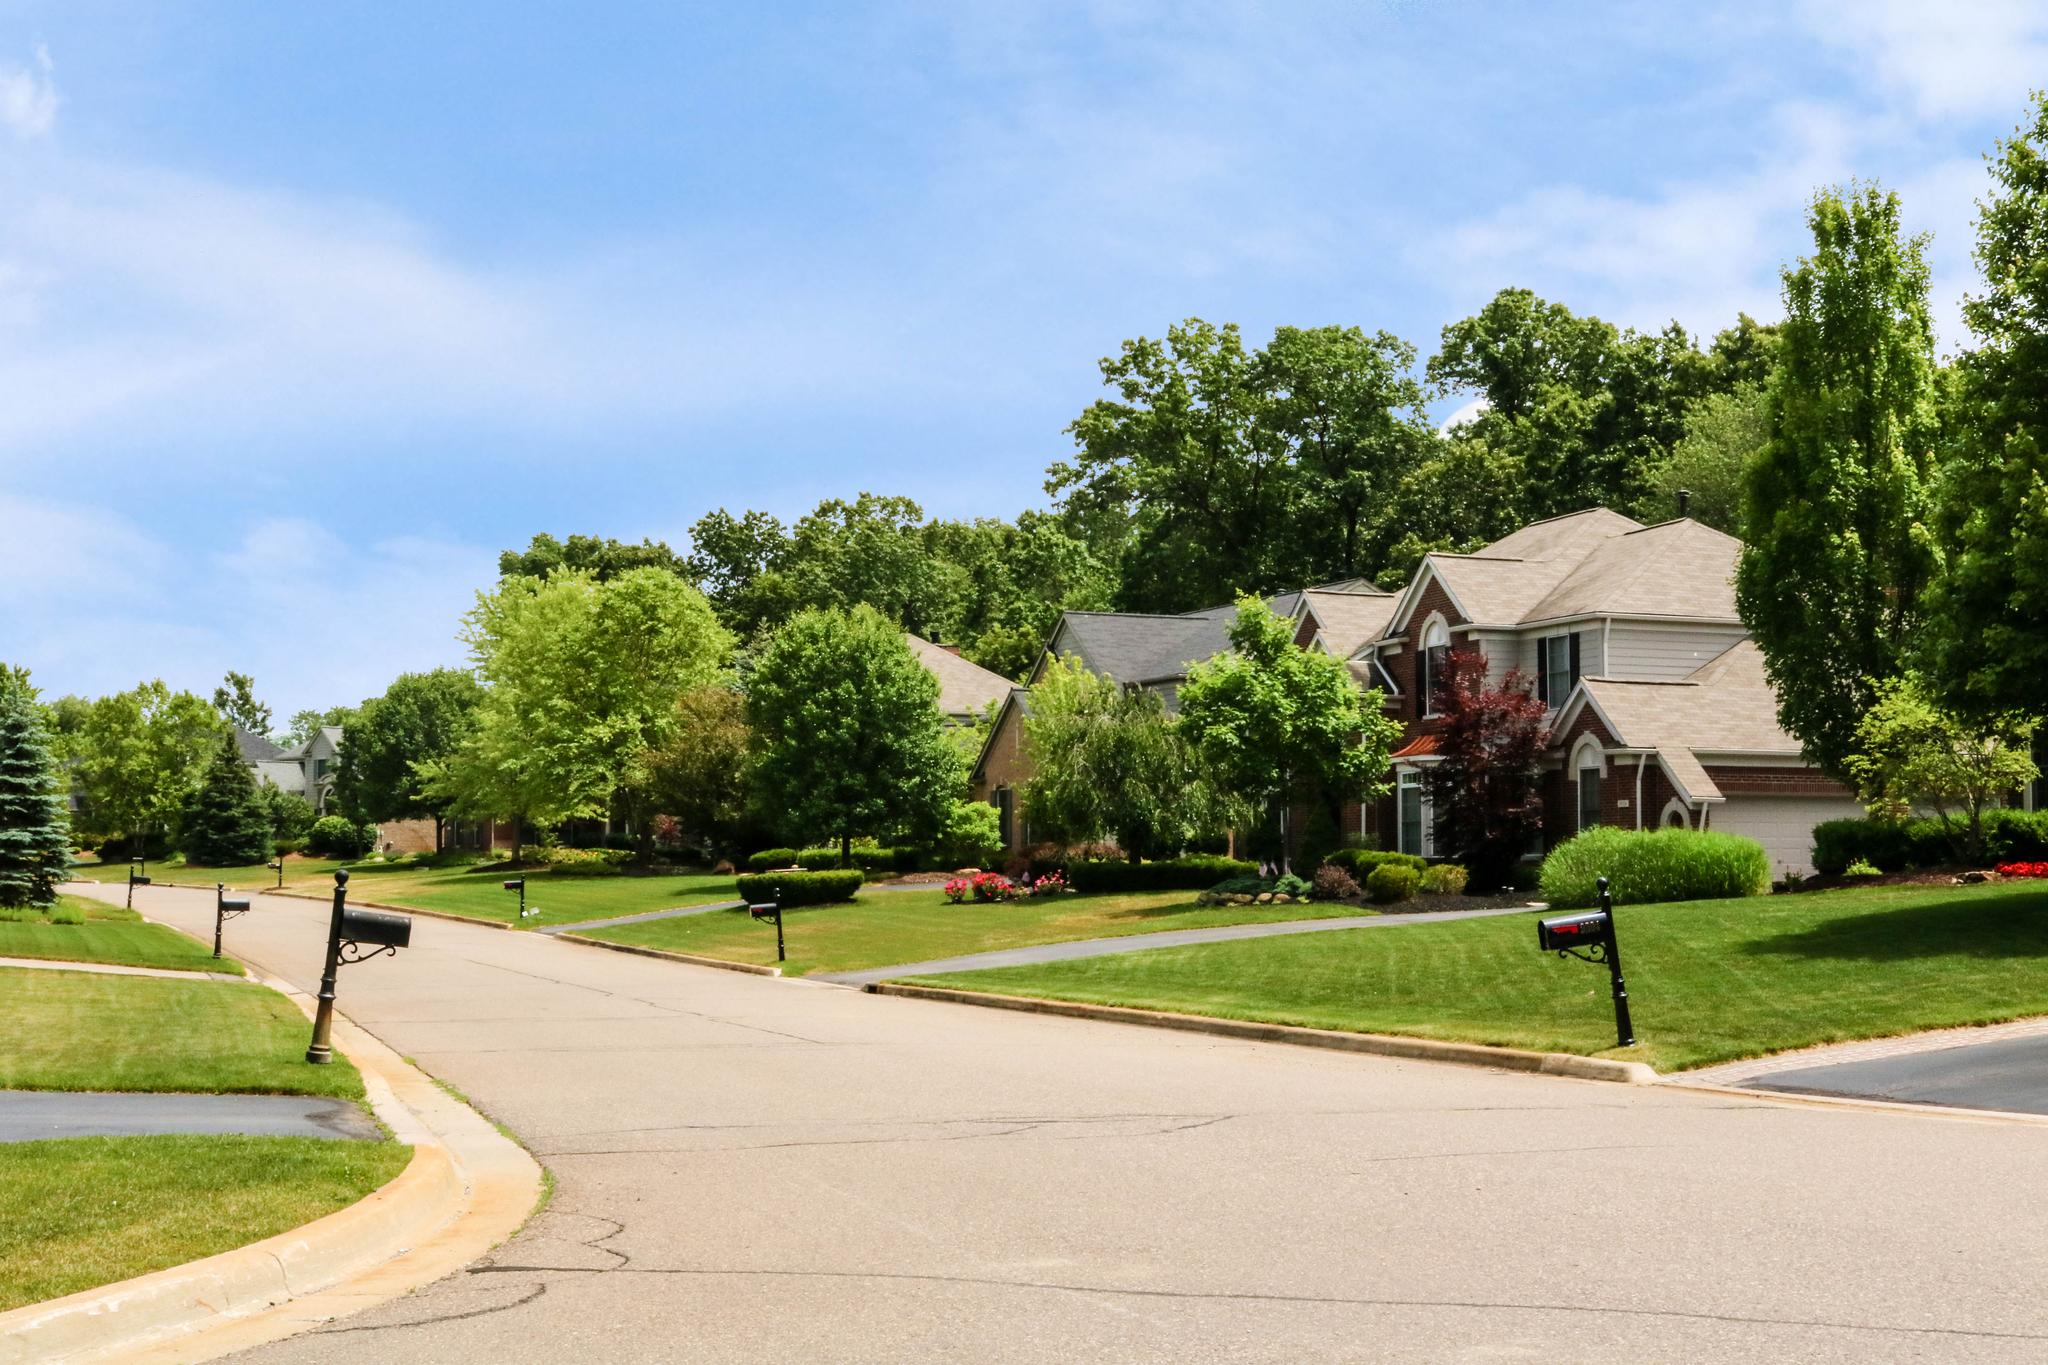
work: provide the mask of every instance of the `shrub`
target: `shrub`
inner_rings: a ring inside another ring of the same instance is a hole
[[[1852,862],[1866,862],[1885,873],[1953,864],[1961,858],[1957,845],[1963,837],[1959,818],[1952,826],[1933,816],[1904,821],[1874,818],[1830,820],[1814,826],[1814,866],[1820,874],[1844,874]],[[2048,811],[1996,809],[1982,813],[1984,857],[1991,862],[2048,859]]]
[[[631,851],[608,847],[585,849],[559,847],[543,850],[543,859],[556,876],[601,876],[618,874],[631,859]]]
[[[985,802],[955,800],[949,810],[935,844],[935,850],[943,864],[954,867],[984,866],[1001,854],[1002,844],[999,815],[995,807]]]
[[[745,862],[751,871],[760,872],[778,868],[795,867],[798,862],[798,851],[792,848],[779,847],[760,850],[748,856]]]
[[[1208,894],[1219,896],[1238,894],[1255,895],[1273,890],[1273,881],[1254,874],[1229,878],[1208,888]]]
[[[1329,864],[1343,869],[1356,879],[1365,876],[1376,866],[1393,865],[1410,867],[1419,874],[1426,865],[1425,859],[1415,855],[1392,851],[1357,848],[1344,848],[1332,852],[1325,861]]]
[[[1305,898],[1310,890],[1310,883],[1297,876],[1286,874],[1274,881],[1273,890],[1276,895],[1286,895],[1296,898]]]
[[[1160,890],[1201,890],[1229,877],[1255,875],[1258,870],[1255,864],[1219,857],[1199,855],[1169,860],[1134,864],[1126,861],[1086,861],[1073,863],[1068,870],[1068,879],[1076,891],[1088,893],[1125,892]]]
[[[1069,889],[1062,871],[1054,870],[1028,883],[1026,888],[1029,895],[1034,897],[1045,896],[1055,896],[1063,893]]]
[[[835,847],[818,847],[799,850],[796,854],[794,861],[796,865],[806,870],[826,870],[839,868],[841,864],[840,851]]]
[[[2031,861],[2027,862],[2013,862],[2000,864],[1995,870],[2002,877],[2026,879],[2041,879],[2048,878],[2048,861]]]
[[[1766,893],[1771,883],[1769,857],[1756,841],[1720,832],[1679,829],[1636,831],[1599,825],[1554,848],[1541,867],[1540,886],[1545,900],[1558,907],[1586,907],[1597,902],[1596,878],[1607,876],[1615,903],[1644,903],[1744,897]]]
[[[1360,886],[1350,872],[1335,864],[1327,863],[1316,869],[1312,881],[1312,892],[1314,899],[1333,901],[1354,899],[1361,894]]]
[[[740,875],[736,880],[738,895],[750,903],[775,903],[785,908],[853,900],[865,877],[858,869],[839,870],[802,870]]]
[[[1401,863],[1381,863],[1370,870],[1365,883],[1367,895],[1376,903],[1391,903],[1410,899],[1415,895],[1421,874],[1414,868]]]
[[[1420,890],[1426,894],[1461,895],[1469,881],[1466,867],[1453,863],[1440,863],[1424,868],[1420,878]]]
[[[361,858],[375,846],[377,830],[375,825],[358,825],[341,815],[329,815],[321,818],[314,823],[308,837],[307,846],[314,855],[344,859]]]
[[[1844,871],[1843,875],[1855,877],[1867,877],[1881,875],[1881,870],[1866,861],[1858,860],[1851,863]]]

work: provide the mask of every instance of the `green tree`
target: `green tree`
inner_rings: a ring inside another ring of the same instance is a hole
[[[674,816],[683,829],[718,853],[735,853],[749,825],[749,758],[751,743],[743,697],[730,686],[712,685],[687,690],[675,700],[676,717],[669,733],[649,758],[652,803],[663,813]]]
[[[2033,781],[2040,773],[2029,751],[2038,721],[2010,713],[1979,722],[1966,721],[1940,706],[1922,680],[1911,674],[1875,683],[1873,705],[1856,726],[1855,748],[1845,766],[1871,812],[1898,820],[1930,807],[1948,830],[1958,855],[1973,859],[1983,852],[1982,813]]]
[[[215,689],[212,700],[213,706],[230,723],[253,735],[267,737],[272,723],[272,708],[257,699],[253,690],[253,678],[249,675],[231,671],[226,674],[223,685]]]
[[[525,551],[504,550],[499,558],[500,579],[520,577],[544,578],[560,569],[586,571],[596,582],[605,583],[635,568],[653,568],[688,577],[688,566],[666,543],[644,539],[637,546],[609,538],[572,534],[565,543],[548,534],[535,534]]]
[[[733,643],[698,590],[666,570],[638,567],[602,584],[584,570],[561,569],[544,580],[516,577],[483,594],[465,620],[464,637],[487,691],[476,711],[476,728],[447,761],[423,763],[427,797],[458,813],[501,815],[550,825],[572,817],[606,815],[616,806],[641,839],[643,855],[651,851],[650,757],[670,735],[678,695],[722,677]]]
[[[0,908],[41,908],[53,905],[70,864],[69,818],[61,792],[61,771],[48,742],[43,713],[28,682],[26,670],[0,671]]]
[[[434,771],[459,749],[472,732],[483,691],[468,669],[441,669],[398,676],[381,697],[367,701],[345,728],[338,754],[334,796],[357,823],[426,818],[434,821],[436,850],[441,849],[451,804],[447,795],[434,792],[423,771]]]
[[[264,807],[274,840],[281,842],[302,842],[309,837],[316,818],[316,813],[311,803],[299,793],[284,791],[271,782],[258,782],[258,794]]]
[[[1334,816],[1347,800],[1367,800],[1386,791],[1389,754],[1400,727],[1383,715],[1378,690],[1361,691],[1342,659],[1295,645],[1290,623],[1254,598],[1242,598],[1230,632],[1231,650],[1191,669],[1180,691],[1180,721],[1215,785],[1227,796],[1255,810],[1300,799],[1323,802]]]
[[[1648,474],[1646,492],[1631,514],[1649,524],[1675,517],[1678,492],[1688,491],[1692,518],[1735,536],[1741,533],[1743,488],[1748,468],[1769,440],[1768,411],[1763,387],[1747,383],[1729,392],[1708,395],[1691,409],[1686,419],[1684,436],[1667,456],[1653,465]]]
[[[758,659],[748,685],[745,716],[756,737],[754,775],[758,799],[791,838],[833,837],[847,856],[854,836],[907,834],[920,840],[936,834],[964,778],[957,751],[945,739],[937,706],[938,682],[913,655],[900,628],[866,605],[849,610],[810,610],[799,614],[774,635]]]
[[[95,699],[84,711],[66,747],[86,809],[89,828],[97,834],[123,834],[134,840],[172,829],[217,745],[225,723],[206,701],[188,692],[173,692],[156,679],[128,691]]]
[[[1032,690],[1031,705],[1023,723],[1024,744],[1033,774],[1024,791],[1024,813],[1032,828],[1065,847],[1112,838],[1130,861],[1175,852],[1192,840],[1215,832],[1224,822],[1220,804],[1211,794],[1190,746],[1156,693],[1123,686],[1069,658],[1053,660]]]
[[[1783,274],[1786,311],[1774,377],[1766,393],[1770,440],[1748,469],[1744,497],[1744,549],[1736,575],[1739,612],[1763,652],[1782,724],[1825,771],[1843,775],[1859,721],[1875,700],[1875,682],[1901,672],[1903,651],[1921,619],[1920,598],[1936,564],[1923,519],[1935,429],[1935,376],[1923,239],[1902,236],[1897,196],[1873,187],[1819,193],[1808,215],[1816,250]]]
[[[1963,313],[1980,346],[1959,360],[1960,400],[1955,451],[1941,471],[1937,521],[1947,564],[1930,602],[1929,671],[1953,704],[1981,717],[2017,709],[2043,712],[2041,681],[2048,673],[2048,95],[2037,95],[2028,120],[1989,160],[1995,191],[1980,203],[1975,256],[1983,277],[1983,291],[1966,297]]]
[[[269,810],[257,791],[252,772],[243,761],[233,734],[220,735],[199,786],[188,795],[181,814],[181,846],[189,862],[201,866],[240,866],[263,862],[273,851],[274,841]]]
[[[309,743],[323,728],[340,728],[344,730],[357,715],[360,708],[355,706],[337,705],[324,710],[304,709],[293,713],[283,740],[288,746]]]
[[[790,551],[789,535],[781,521],[766,512],[749,511],[737,518],[721,508],[702,517],[690,528],[691,550],[686,559],[687,572],[707,596],[720,619],[740,640],[753,640],[796,611],[792,590],[783,573]]]
[[[930,552],[959,575],[953,615],[942,627],[946,639],[961,645],[964,657],[1011,678],[1021,678],[1035,663],[1063,610],[1104,610],[1111,605],[1115,585],[1112,571],[1058,517],[1027,510],[1013,524],[989,518],[968,522],[933,522],[925,529]]]
[[[1716,383],[1717,368],[1675,323],[1654,335],[1625,331],[1540,298],[1527,289],[1504,289],[1475,315],[1444,328],[1438,353],[1428,362],[1428,379],[1445,390],[1484,399],[1484,409],[1452,432],[1455,441],[1478,441],[1519,464],[1521,499],[1513,514],[1517,523],[1597,506],[1628,507],[1640,499],[1649,468],[1681,437],[1687,406]]]

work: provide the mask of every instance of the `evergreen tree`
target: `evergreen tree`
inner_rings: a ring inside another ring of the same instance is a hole
[[[1747,471],[1744,494],[1745,548],[1737,572],[1737,607],[1762,651],[1779,700],[1779,720],[1820,767],[1839,776],[1855,746],[1856,727],[1873,702],[1876,682],[1899,674],[1902,653],[1921,621],[1920,599],[1935,566],[1924,520],[1935,430],[1935,373],[1923,239],[1902,236],[1898,196],[1873,187],[1817,195],[1809,216],[1816,251],[1783,274],[1786,316],[1767,399],[1768,443]]]
[[[25,682],[0,676],[0,907],[45,907],[54,903],[70,860],[68,815],[58,789],[59,774],[44,731],[42,714]]]
[[[182,846],[189,863],[205,866],[239,866],[262,862],[273,850],[271,815],[255,786],[253,775],[242,760],[231,733],[222,738],[197,790],[189,798],[183,811]]]

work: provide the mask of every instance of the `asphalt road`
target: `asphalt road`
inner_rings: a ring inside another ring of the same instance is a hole
[[[887,997],[668,963],[529,935],[420,919],[410,951],[343,970],[342,1009],[507,1123],[556,1173],[553,1206],[468,1273],[246,1358],[268,1362],[893,1361],[1820,1360],[2037,1361],[2047,1356],[2048,1127],[1436,1066]],[[325,911],[313,901],[267,898],[233,928],[233,952],[309,986]],[[209,894],[157,889],[140,906],[185,927],[211,926]]]
[[[1844,1096],[2048,1115],[2048,1034],[1956,1047],[1935,1051],[1779,1071],[1744,1082],[1757,1089]]]

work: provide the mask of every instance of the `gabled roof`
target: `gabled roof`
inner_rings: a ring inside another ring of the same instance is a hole
[[[948,717],[976,717],[985,707],[1006,697],[1013,685],[1011,680],[973,663],[944,647],[910,633],[906,638],[913,652],[926,669],[936,677],[940,685],[939,710]]]
[[[1328,652],[1339,658],[1348,658],[1385,632],[1400,598],[1366,584],[1362,587],[1321,588],[1302,591],[1299,611],[1313,616],[1318,626],[1318,638]]]
[[[246,763],[254,763],[282,758],[286,752],[268,738],[237,726],[232,729],[240,757]]]
[[[1129,684],[1166,680],[1184,676],[1189,667],[1225,651],[1229,645],[1229,628],[1236,617],[1234,605],[1183,615],[1162,615],[1066,611],[1047,646],[1049,655],[1077,655],[1088,669]]]

